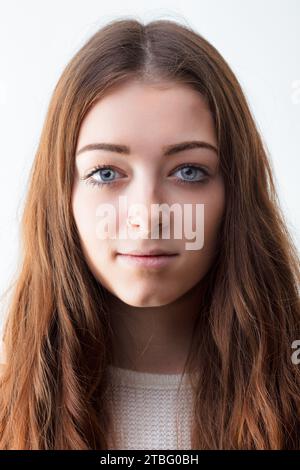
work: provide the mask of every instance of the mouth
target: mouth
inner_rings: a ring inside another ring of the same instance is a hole
[[[171,251],[164,250],[157,248],[151,248],[153,249],[143,250],[137,250],[122,252],[121,252],[117,254],[136,256],[147,256],[172,255],[177,255],[178,253]]]
[[[177,253],[170,253],[148,254],[136,254],[118,253],[117,258],[123,263],[127,265],[138,266],[149,268],[161,268],[168,265],[173,262],[175,258],[179,256]]]

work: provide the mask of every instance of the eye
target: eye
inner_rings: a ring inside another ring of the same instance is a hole
[[[104,187],[106,184],[109,188],[113,185],[118,183],[119,178],[115,179],[113,175],[121,173],[113,167],[109,165],[98,165],[91,170],[88,174],[80,178],[81,180],[85,180],[86,184],[90,184],[94,186],[100,187]],[[203,168],[197,165],[188,163],[190,164],[184,164],[176,169],[175,173],[179,172],[185,178],[176,177],[175,180],[180,184],[201,184],[205,183],[208,179],[208,172]]]
[[[113,177],[115,173],[120,173],[115,169],[111,166],[107,165],[99,165],[95,167],[85,176],[80,178],[81,179],[86,181],[86,184],[90,184],[94,186],[101,186],[110,185],[110,186],[118,182],[116,181],[118,180],[114,180]],[[99,179],[94,177],[97,176],[99,177]]]
[[[185,179],[183,179],[176,177],[176,181],[181,184],[194,184],[199,183],[197,184],[202,184],[207,181],[208,177],[208,172],[203,168],[197,165],[189,164],[185,164],[176,169],[178,170],[174,173],[180,173]]]

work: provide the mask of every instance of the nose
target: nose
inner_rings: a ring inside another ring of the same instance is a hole
[[[149,182],[149,177],[146,183],[140,181],[138,187],[132,188],[132,192],[128,198],[127,225],[130,230],[136,233],[143,234],[146,238],[150,238],[151,234],[156,237],[161,237],[163,226],[163,221],[162,210],[159,206],[166,203],[163,199],[163,192],[158,181]]]

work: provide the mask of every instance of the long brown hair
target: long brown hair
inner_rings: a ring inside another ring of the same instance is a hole
[[[219,247],[215,262],[205,277],[205,291],[199,302],[199,311],[187,366],[198,373],[194,382],[194,419],[192,429],[192,449],[300,449],[300,368],[291,362],[291,343],[300,337],[299,274],[298,254],[287,229],[275,189],[268,156],[240,85],[224,59],[210,43],[189,27],[169,20],[156,20],[145,25],[133,19],[119,19],[104,26],[90,38],[66,66],[53,92],[30,176],[30,183],[22,220],[22,261],[13,292],[3,336],[7,362],[0,382],[0,449],[107,449],[110,417],[107,405],[107,366],[110,362],[112,333],[104,289],[91,273],[83,256],[71,208],[71,195],[74,172],[74,156],[80,125],[89,108],[110,89],[134,78],[146,83],[170,80],[189,85],[207,98],[217,131],[219,155],[226,188],[226,207],[219,236]]]

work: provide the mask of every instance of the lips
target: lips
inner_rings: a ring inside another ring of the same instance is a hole
[[[125,252],[119,252],[118,254],[130,256],[146,257],[147,256],[169,256],[176,255],[177,253],[169,251],[158,249],[150,249],[148,250],[137,250]]]
[[[139,254],[124,254],[118,253],[117,257],[119,262],[127,266],[131,266],[135,268],[160,269],[169,266],[177,258],[178,254],[172,254],[164,252],[165,253],[160,253],[155,255],[151,254],[152,255],[146,254],[141,255]]]

